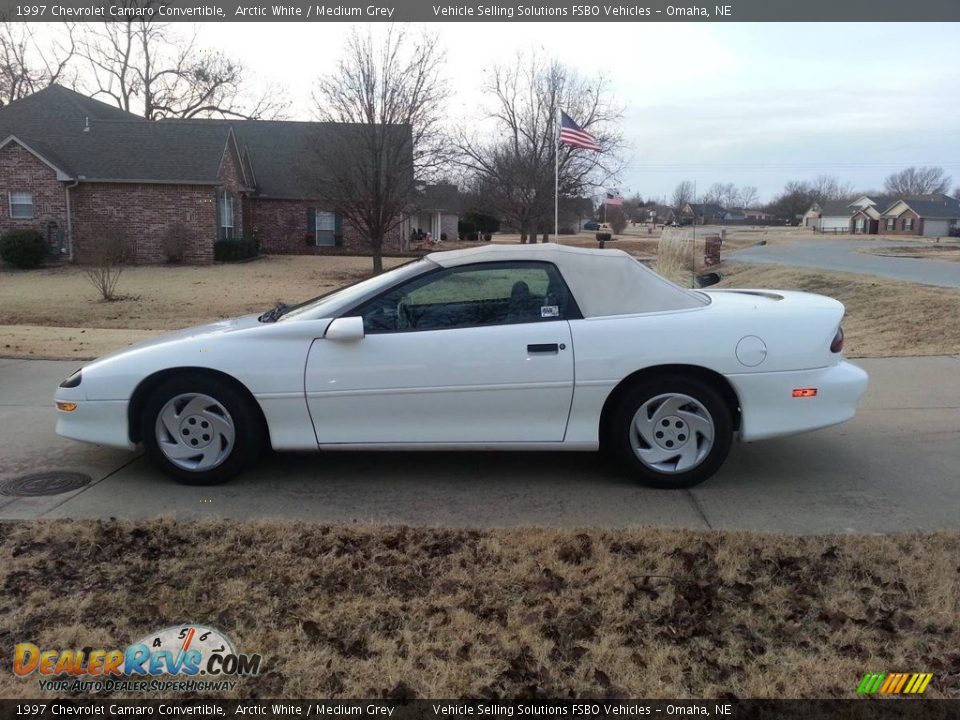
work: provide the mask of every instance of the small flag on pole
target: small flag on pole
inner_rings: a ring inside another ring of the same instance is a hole
[[[609,206],[623,206],[624,198],[620,195],[615,193],[607,192],[606,195],[605,204]]]
[[[561,111],[561,119],[560,142],[574,147],[597,151],[603,151],[595,137],[578,126],[565,112]]]

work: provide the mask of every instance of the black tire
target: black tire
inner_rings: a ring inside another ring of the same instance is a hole
[[[265,447],[266,430],[259,410],[250,398],[230,382],[220,378],[197,373],[190,373],[172,377],[159,385],[151,394],[145,403],[141,419],[141,436],[147,454],[155,465],[170,477],[184,484],[199,486],[221,484],[255,463]],[[224,458],[216,466],[206,470],[193,470],[182,468],[170,460],[164,453],[157,438],[156,428],[159,415],[170,399],[186,394],[200,394],[210,397],[223,406],[229,414],[234,430],[234,439]]]
[[[617,403],[607,428],[606,445],[619,462],[644,484],[651,487],[663,489],[689,488],[706,480],[720,468],[729,453],[733,435],[733,424],[730,410],[723,398],[711,385],[697,379],[677,375],[659,377],[641,381],[626,391]],[[647,465],[640,459],[634,449],[631,431],[635,414],[650,400],[664,394],[676,394],[685,395],[699,402],[709,413],[713,426],[713,444],[699,463],[687,471],[675,472],[663,472]]]

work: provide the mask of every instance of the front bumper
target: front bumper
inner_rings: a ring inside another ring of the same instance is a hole
[[[865,371],[849,362],[842,361],[833,366],[805,371],[736,374],[727,376],[739,397],[741,408],[740,439],[747,442],[809,431],[845,422],[854,416],[858,402],[865,392],[869,378]],[[817,388],[817,396],[794,398],[791,391],[796,388]]]
[[[74,402],[78,405],[72,412],[57,411],[56,433],[64,437],[95,444],[125,449],[133,449],[137,446],[130,441],[126,401],[91,401],[82,399],[76,394],[60,390],[56,396],[55,401]]]

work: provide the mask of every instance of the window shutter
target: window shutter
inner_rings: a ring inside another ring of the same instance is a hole
[[[316,209],[312,207],[307,209],[307,235],[306,242],[308,245],[312,245],[316,243]]]
[[[343,237],[342,216],[339,212],[335,212],[335,229],[334,233],[335,239],[335,247],[342,247],[343,243]]]
[[[224,230],[222,226],[222,193],[219,191],[215,191],[215,210],[216,236],[218,240],[224,240]]]

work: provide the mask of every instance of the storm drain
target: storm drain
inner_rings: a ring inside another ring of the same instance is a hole
[[[91,483],[92,477],[82,473],[61,471],[52,471],[25,475],[0,484],[0,495],[25,497],[57,495],[78,489]]]

